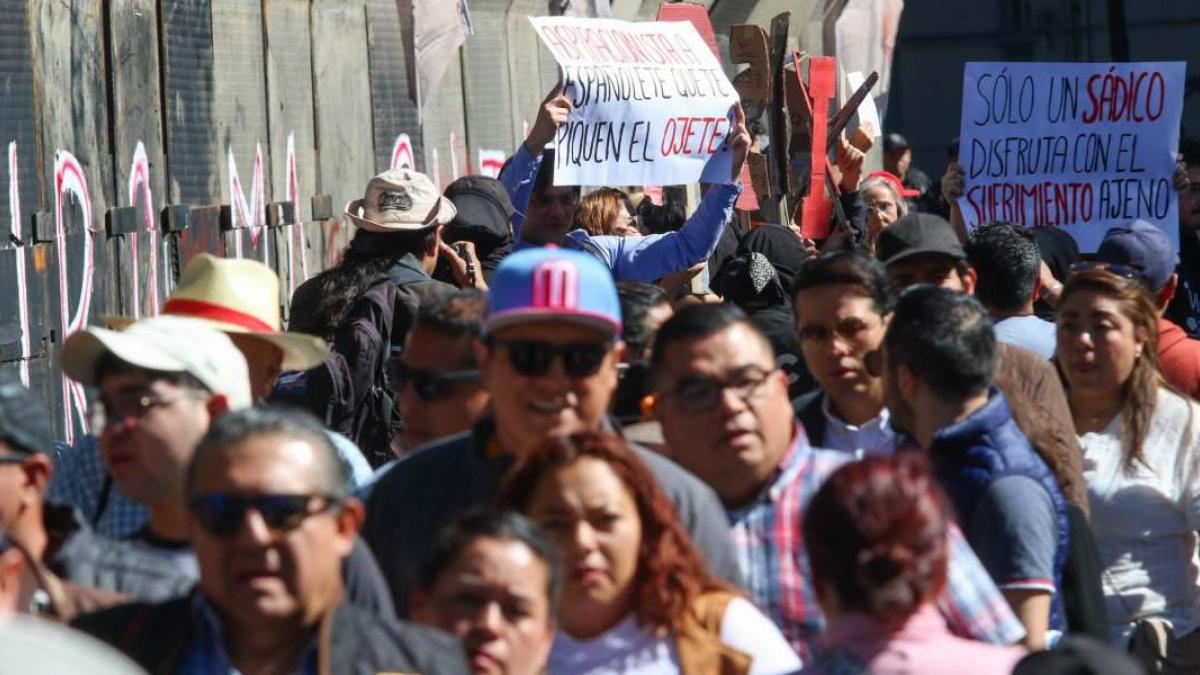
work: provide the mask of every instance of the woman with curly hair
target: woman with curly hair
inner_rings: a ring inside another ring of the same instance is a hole
[[[499,506],[522,512],[541,526],[562,551],[566,584],[558,611],[559,631],[552,648],[547,671],[551,674],[622,673],[748,674],[787,673],[796,671],[801,663],[774,624],[739,594],[708,574],[699,555],[680,524],[668,498],[650,472],[618,436],[602,433],[583,433],[543,445],[526,456],[510,471],[499,494]]]

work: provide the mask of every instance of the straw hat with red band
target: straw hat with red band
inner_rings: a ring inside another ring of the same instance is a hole
[[[448,224],[456,217],[456,209],[453,203],[444,198],[428,177],[421,173],[408,169],[394,169],[375,176],[368,184],[364,197],[350,202],[346,205],[345,213],[356,226],[367,231],[383,233],[418,232],[440,225]]]
[[[890,172],[882,170],[877,170],[869,173],[866,177],[866,179],[878,178],[887,181],[894,189],[901,198],[914,198],[920,196],[921,191],[904,187],[902,181],[895,175]]]
[[[201,320],[226,334],[242,334],[268,343],[283,351],[282,371],[307,370],[323,363],[329,351],[325,340],[309,335],[281,331],[279,281],[274,271],[260,262],[243,259],[223,259],[204,252],[194,257],[183,272],[176,288],[162,309],[162,314],[188,317]],[[134,321],[131,317],[103,317],[111,329],[119,330]]]

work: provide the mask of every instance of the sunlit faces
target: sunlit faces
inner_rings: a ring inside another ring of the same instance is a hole
[[[612,336],[600,330],[568,321],[556,319],[510,325],[491,334],[491,346],[480,344],[477,356],[483,386],[489,392],[501,442],[514,452],[535,447],[547,438],[567,436],[574,432],[597,430],[602,423],[618,381],[617,366],[624,352],[623,342],[612,342]],[[524,375],[513,362],[513,344],[530,342],[557,348],[572,345],[603,345],[602,356],[592,375],[571,377],[561,355],[553,357],[544,373],[537,375]]]
[[[576,639],[594,637],[618,622],[634,608],[635,579],[638,573],[638,552],[641,545],[642,525],[633,496],[609,465],[599,459],[584,457],[557,468],[541,478],[529,502],[527,515],[541,527],[559,548],[564,560],[565,585],[559,612],[560,626]]]
[[[736,504],[756,493],[776,470],[791,441],[794,429],[793,414],[787,395],[786,376],[775,368],[768,343],[748,325],[737,323],[706,337],[669,343],[656,385],[656,412],[674,459],[711,486],[727,504]],[[695,399],[711,397],[711,403]]]
[[[848,396],[872,396],[879,401],[883,395],[881,381],[868,374],[865,360],[867,355],[880,347],[886,328],[886,321],[876,310],[872,299],[865,296],[862,287],[852,284],[832,284],[801,290],[795,296],[796,325],[803,355],[810,371],[822,389],[836,402]]]
[[[537,675],[543,671],[553,638],[555,624],[547,593],[549,573],[545,562],[520,540],[479,537],[466,546],[437,578],[427,594],[418,593],[414,600],[413,616],[418,621],[447,631],[461,638],[474,674]]]
[[[99,384],[100,401],[106,413],[106,423],[99,442],[101,453],[110,476],[123,494],[143,504],[157,504],[166,499],[176,499],[181,492],[185,469],[199,440],[208,429],[211,417],[206,407],[208,395],[186,387],[166,382],[143,371],[130,370],[106,375]]]
[[[900,208],[894,192],[886,186],[877,185],[862,192],[864,206],[868,209],[870,230],[867,235],[873,240],[878,237],[879,231],[897,220],[900,216]]]
[[[974,270],[968,268],[960,273],[958,261],[952,256],[941,253],[924,253],[910,256],[887,264],[888,276],[895,289],[899,291],[913,285],[922,283],[959,291],[969,295],[974,293],[975,279]]]
[[[1138,333],[1129,319],[1122,314],[1117,301],[1099,292],[1083,290],[1068,296],[1058,308],[1056,357],[1060,368],[1067,380],[1070,390],[1110,396],[1117,393],[1133,371],[1134,365],[1145,346],[1145,336]]]
[[[227,536],[217,536],[205,529],[194,513],[189,512],[188,530],[200,567],[200,590],[235,627],[267,622],[309,625],[333,607],[341,596],[341,561],[350,552],[363,509],[354,499],[338,506],[315,498],[313,509],[290,530],[272,529],[262,514],[252,508],[245,512],[238,527]],[[193,497],[222,493],[245,495],[318,495],[319,452],[307,440],[277,435],[256,436],[208,456],[198,469],[191,491]]]

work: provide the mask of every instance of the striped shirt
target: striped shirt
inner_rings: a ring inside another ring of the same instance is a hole
[[[823,480],[850,459],[845,452],[812,448],[802,427],[797,426],[792,446],[784,457],[774,481],[750,504],[728,512],[739,563],[746,587],[754,601],[776,622],[789,642],[806,663],[810,658],[813,642],[825,625],[818,605],[802,537],[803,508],[816,493]],[[953,528],[951,535],[947,583],[937,603],[952,632],[960,636],[997,644],[1013,644],[1025,636],[1024,629],[958,530]]]

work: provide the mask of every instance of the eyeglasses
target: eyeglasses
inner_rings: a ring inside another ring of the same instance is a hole
[[[8,454],[6,455],[0,455],[0,465],[7,464],[19,465],[25,463],[28,456]]]
[[[222,492],[217,492],[192,499],[189,504],[191,513],[206,532],[214,537],[229,537],[236,533],[244,521],[246,512],[252,509],[259,514],[268,527],[279,532],[286,532],[297,528],[307,518],[333,508],[340,502],[332,496],[320,494],[273,494],[249,496]]]
[[[558,344],[533,341],[505,341],[492,339],[488,343],[505,347],[511,367],[521,375],[527,377],[539,377],[547,374],[556,358],[561,358],[566,375],[571,378],[581,378],[590,376],[596,373],[612,347],[612,342],[593,342]]]
[[[846,340],[852,340],[869,327],[867,323],[858,317],[848,317],[834,323],[833,328],[823,325],[805,325],[799,328],[798,335],[801,342],[824,342],[831,339],[833,333]]]
[[[145,394],[133,394],[119,395],[113,400],[97,400],[90,405],[88,415],[91,433],[97,436],[101,435],[108,425],[127,421],[131,418],[139,419],[152,409],[168,405],[193,396],[189,394],[181,394],[174,396],[163,396],[151,393]]]
[[[666,397],[676,399],[684,410],[698,412],[713,408],[719,403],[725,390],[731,390],[742,402],[748,402],[759,394],[762,387],[777,369],[765,370],[755,366],[744,367],[726,380],[702,376],[684,376],[673,391],[667,393]]]
[[[394,365],[392,374],[396,389],[399,390],[406,386],[411,385],[419,398],[424,402],[429,403],[446,397],[451,394],[454,384],[461,382],[473,381],[477,379],[479,374],[477,370],[440,371],[436,370],[412,368],[400,363]]]

